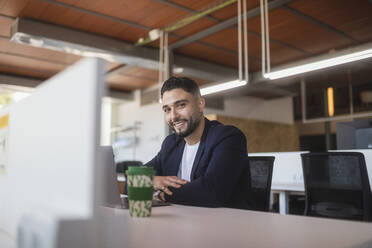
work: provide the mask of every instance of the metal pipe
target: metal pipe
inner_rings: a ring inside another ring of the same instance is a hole
[[[238,11],[237,15],[238,21],[238,63],[239,75],[239,79],[241,82],[243,78],[242,73],[242,37],[241,32],[242,34],[241,15],[241,0],[238,0]]]
[[[301,89],[301,99],[302,115],[302,120],[304,124],[306,121],[306,89],[305,82],[304,78],[302,78],[300,83]]]
[[[349,99],[350,113],[352,114],[354,113],[353,102],[353,94],[351,78],[351,73],[349,69],[347,73],[348,78],[349,92]]]
[[[267,72],[270,72],[271,68],[270,67],[270,48],[269,31],[269,22],[268,18],[269,14],[268,9],[268,2],[269,1],[265,0],[265,5],[264,3],[265,9],[265,28],[266,46],[266,57]]]
[[[165,55],[164,62],[164,75],[163,80],[165,80],[169,78],[169,58],[168,41],[168,34],[169,33],[165,32],[164,39],[164,57]]]
[[[246,0],[243,0],[243,13],[244,35],[244,55],[245,73],[245,80],[247,84],[249,80],[248,71],[248,44],[247,31],[248,33],[247,26],[247,7]]]
[[[164,44],[163,46],[164,36],[163,31],[160,31],[160,36],[159,53],[159,57],[158,74],[158,80],[159,88],[160,90],[160,85],[162,84],[163,80],[163,52]]]
[[[266,72],[265,57],[265,36],[264,19],[264,13],[263,0],[260,0],[260,4],[261,22],[261,66],[262,74],[263,78]]]

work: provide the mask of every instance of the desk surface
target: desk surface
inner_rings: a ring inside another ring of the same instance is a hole
[[[102,218],[99,222],[103,225],[106,234],[103,243],[105,247],[160,247],[164,248],[173,247],[186,248],[195,247],[212,247],[216,248],[237,247],[326,247],[372,247],[372,224],[366,223],[296,216],[285,216],[277,214],[221,208],[216,209],[191,207],[176,205],[154,208],[151,218],[131,218],[127,210],[106,208],[102,208]]]

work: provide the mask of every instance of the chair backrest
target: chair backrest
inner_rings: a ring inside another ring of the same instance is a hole
[[[128,166],[141,166],[144,164],[140,161],[123,161],[116,164],[116,171],[117,173],[121,173],[125,174],[125,172],[128,168]]]
[[[371,192],[364,156],[361,152],[326,152],[324,153],[309,153],[301,154],[304,179],[306,196],[305,215],[354,220],[371,220]]]
[[[249,167],[250,171],[251,195],[253,198],[255,205],[255,210],[262,211],[269,211],[270,197],[272,177],[273,165],[275,157],[271,156],[248,156]]]

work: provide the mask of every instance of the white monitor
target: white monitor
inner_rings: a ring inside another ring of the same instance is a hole
[[[0,117],[8,118],[8,124],[0,129],[2,137],[7,143],[2,154],[6,154],[7,158],[0,171],[0,228],[15,238],[18,223],[23,215],[29,213],[46,211],[70,217],[87,218],[93,217],[100,200],[100,168],[97,164],[97,150],[99,146],[100,130],[101,99],[104,91],[104,63],[101,59],[84,59],[40,85],[32,95],[9,107],[0,111]]]

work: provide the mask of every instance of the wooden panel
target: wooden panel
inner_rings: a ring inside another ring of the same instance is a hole
[[[1,5],[0,6],[0,13],[8,16],[17,17],[22,9],[32,0],[3,0]],[[40,0],[36,0],[38,1]]]
[[[305,14],[317,19],[342,31],[358,40],[365,42],[372,40],[372,6],[371,1],[363,0],[326,0],[328,1],[320,0],[314,0],[310,1],[306,0],[297,0],[288,5],[294,8]]]
[[[222,20],[226,20],[231,18],[237,15],[237,3],[235,3],[213,13],[212,16],[213,16]],[[257,7],[259,7],[260,3],[259,0],[247,0],[247,9],[248,11]]]
[[[145,78],[149,81],[153,82],[158,80],[158,71],[145,68],[141,67],[133,66],[126,69],[125,69],[123,73],[120,73],[129,76]]]
[[[193,80],[200,86],[208,84],[213,83],[212,81],[199,78],[195,77],[191,77],[184,75],[181,73],[179,74],[173,75],[176,77],[187,77]]]
[[[15,11],[11,13],[15,16],[25,17],[29,17],[35,19],[39,19],[39,17],[42,13],[46,11],[49,5],[41,0],[36,0],[32,1],[30,0],[22,7],[24,8],[15,8],[19,11]],[[16,5],[16,2],[14,2],[14,5]]]
[[[152,81],[146,78],[140,78],[132,76],[125,75],[119,74],[117,74],[112,76],[107,80],[112,87],[124,90],[129,90],[142,89],[153,86],[158,82],[156,81]]]
[[[72,9],[66,8],[51,4],[47,4],[38,0],[36,0],[28,3],[19,15],[36,19],[43,21],[86,31],[109,36],[134,42],[138,40],[140,37],[147,36],[147,30],[141,28],[130,26],[126,24],[111,20]],[[80,8],[89,9],[85,6],[91,6],[87,5]],[[123,19],[125,18],[121,17],[119,18]]]
[[[240,129],[245,135],[247,140],[247,145],[248,153],[265,152],[276,152],[295,151],[299,150],[299,138],[298,129],[296,125],[281,124],[271,122],[252,120],[247,119],[224,116],[220,115],[216,115],[216,120],[217,120],[226,125],[233,125]]]
[[[204,30],[217,24],[215,21],[207,19],[200,19],[190,24],[175,31],[173,32],[175,33],[182,36],[189,36],[193,34]]]
[[[238,56],[237,54],[235,55],[211,48],[201,45],[197,43],[192,43],[190,44],[185,46],[177,49],[175,50],[178,54],[179,53],[197,58],[203,59],[223,65],[232,66],[237,66],[237,62]]]
[[[0,35],[3,36],[10,37],[10,27],[14,20],[10,18],[2,17],[0,15]]]
[[[62,70],[66,68],[68,66],[64,65],[51,63],[31,58],[27,58],[19,56],[15,56],[7,54],[0,54],[0,63],[4,65],[8,65],[16,67],[27,68],[31,69],[44,71],[53,74]]]
[[[212,6],[216,5],[216,2],[218,1],[210,0],[190,0],[186,1],[182,0],[172,0],[171,2],[185,7],[196,11],[200,11],[210,7],[212,4]]]
[[[16,75],[21,76],[36,78],[46,79],[52,76],[58,72],[55,72],[45,71],[33,68],[29,68],[21,67],[14,65],[2,64],[0,61],[0,72],[8,74],[12,74]]]
[[[122,91],[132,91],[138,89],[134,86],[130,86],[120,83],[122,82],[118,82],[114,81],[116,82],[109,80],[107,80],[107,84],[110,89],[112,89]]]
[[[238,50],[237,46],[238,44],[237,37],[237,30],[234,28],[229,28],[219,32],[211,35],[201,40],[204,42],[212,44],[216,46],[221,47],[238,52],[236,51]],[[272,42],[270,46],[271,59],[272,65],[276,65],[295,60],[305,57],[302,53],[284,46],[282,46]],[[248,37],[248,55],[261,59],[261,38],[257,36],[249,34]],[[252,63],[259,63],[259,60]]]
[[[111,63],[107,62],[105,67],[105,71],[107,72],[112,70],[117,67],[122,65],[124,64],[118,63]]]
[[[149,0],[134,1],[132,0],[101,0],[97,1],[85,0],[76,1],[74,5],[81,8],[90,10],[96,12],[101,13],[115,17],[133,22],[142,24],[148,26],[154,25],[154,23],[148,23],[151,19],[153,15],[158,13],[160,11],[168,11],[168,14],[173,12],[174,8],[167,7],[162,4],[155,1]],[[174,14],[185,14],[179,11]]]
[[[176,52],[182,54],[183,54],[197,58],[202,59],[222,65],[226,65],[232,67],[238,67],[238,53],[234,54],[228,53],[221,50],[216,49],[204,46],[197,43],[193,43],[186,46],[177,49]],[[260,66],[260,62],[254,59],[249,59],[249,70],[250,72],[259,70]]]
[[[208,36],[202,39],[201,41],[204,42],[233,51],[238,51],[238,33],[236,28],[228,28],[226,29]],[[249,46],[249,53],[251,56],[251,46]],[[250,44],[251,40],[250,42],[251,37],[248,37],[248,41]]]
[[[68,65],[77,62],[80,58],[81,60],[81,56],[71,54],[67,54],[62,52],[55,51],[48,49],[40,48],[24,45],[19,44],[4,40],[0,40],[0,51],[3,52],[10,52],[15,53],[21,55],[32,57],[39,58],[42,60],[49,60],[52,62]]]
[[[327,52],[331,49],[343,48],[344,47],[351,44],[348,40],[332,32],[293,14],[281,8],[270,11],[270,38],[278,40],[311,53],[316,54]],[[248,21],[248,29],[261,34],[260,27],[260,17],[255,17]]]

